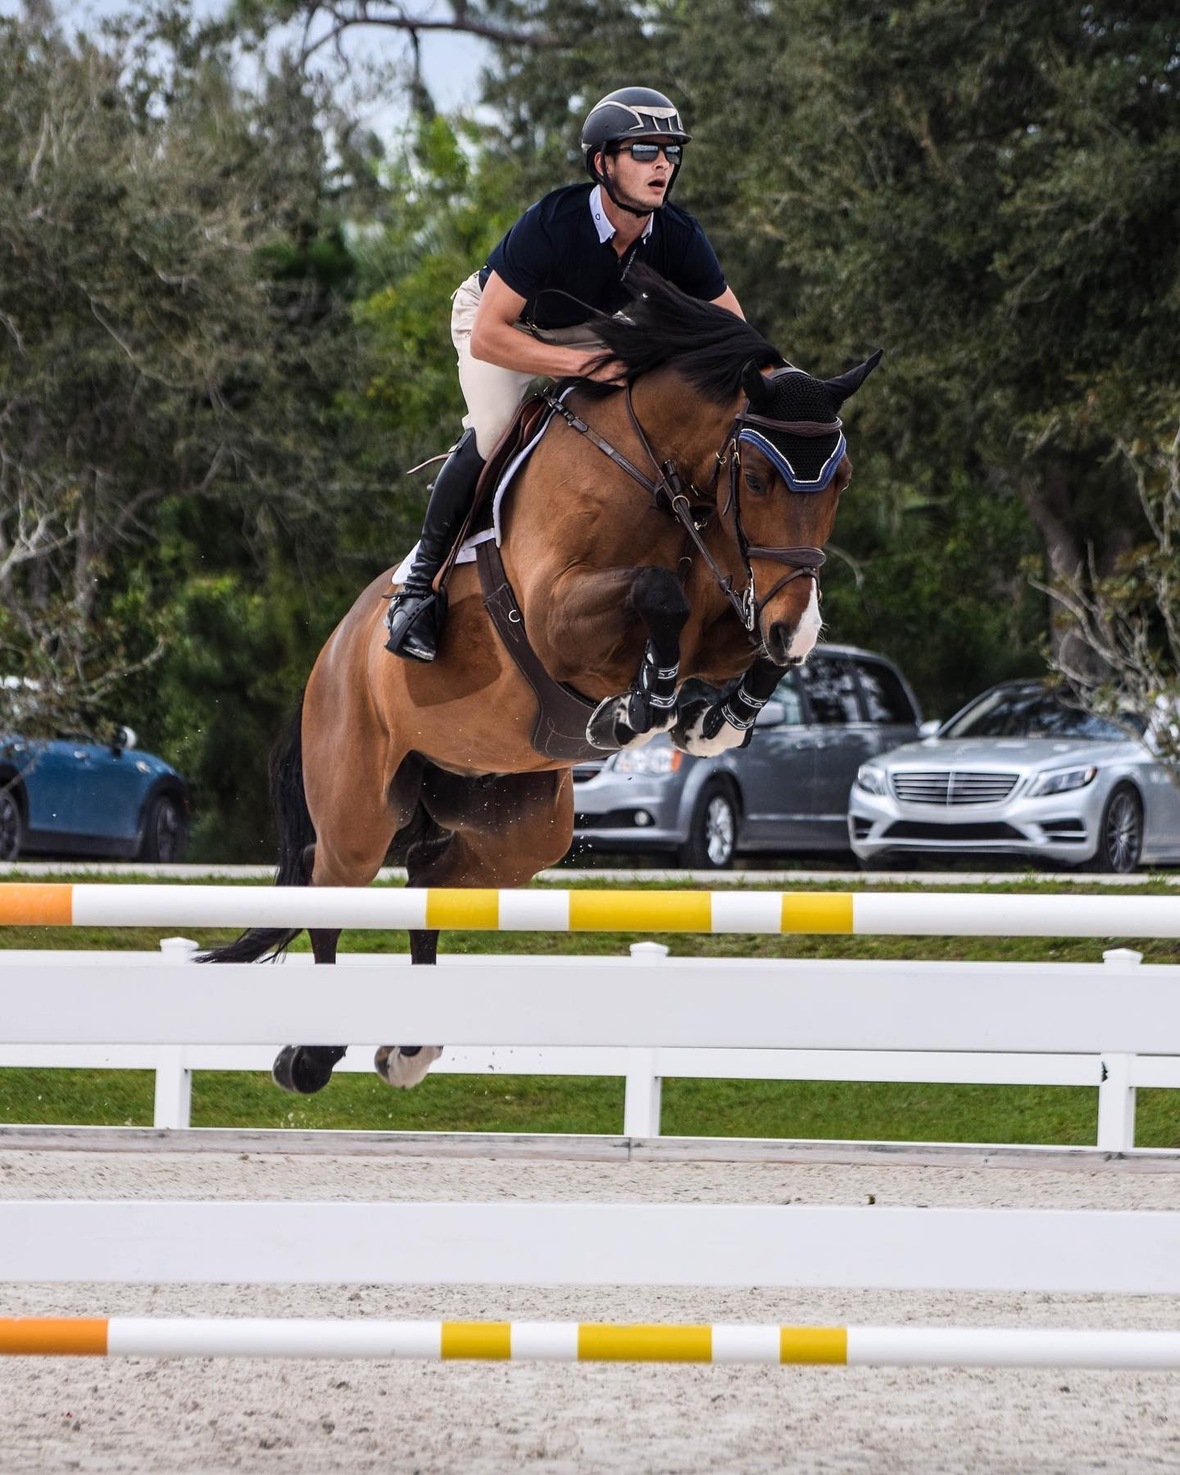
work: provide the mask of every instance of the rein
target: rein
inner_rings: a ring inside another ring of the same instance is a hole
[[[815,422],[780,422],[752,413],[748,398],[732,423],[715,458],[717,462],[709,489],[714,501],[704,519],[700,517],[701,503],[695,512],[676,465],[670,458],[660,462],[634,409],[630,384],[625,387],[625,403],[632,426],[657,475],[653,480],[572,411],[563,401],[547,393],[542,396],[557,414],[648,492],[657,508],[671,512],[697,550],[748,633],[752,633],[766,604],[787,584],[800,577],[809,577],[818,585],[820,568],[827,559],[822,549],[804,546],[775,547],[748,544],[741,522],[739,486],[740,462],[739,436],[743,426],[754,425],[805,435],[829,434],[833,427]],[[708,549],[700,532],[713,511],[723,516],[731,509],[747,586],[740,596],[734,588],[734,576],[724,571]],[[751,557],[782,563],[790,569],[761,599],[757,599]],[[724,510],[716,508],[716,491],[720,472],[729,465],[729,493]]]

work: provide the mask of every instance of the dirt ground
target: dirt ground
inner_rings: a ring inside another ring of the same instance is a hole
[[[991,1370],[398,1363],[390,1362],[20,1358],[0,1367],[0,1473],[77,1471],[119,1475],[297,1475],[377,1471],[490,1475],[523,1467],[550,1475],[739,1471],[893,1472],[1128,1472],[1180,1469],[1180,1374]],[[1174,1209],[1180,1206],[1180,1174],[863,1164],[576,1163],[235,1154],[2,1151],[0,1197],[736,1202],[912,1205]],[[950,1324],[1154,1328],[1180,1328],[1178,1298],[805,1291],[561,1290],[494,1288],[84,1286],[7,1284],[0,1295],[0,1315],[181,1315],[724,1321],[842,1324]]]

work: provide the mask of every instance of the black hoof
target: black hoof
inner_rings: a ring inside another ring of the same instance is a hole
[[[308,1095],[317,1093],[329,1084],[334,1066],[345,1055],[345,1047],[309,1047],[288,1045],[281,1050],[272,1067],[272,1078],[279,1087],[291,1093]]]

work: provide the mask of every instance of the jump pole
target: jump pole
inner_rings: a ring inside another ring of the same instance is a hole
[[[911,1208],[892,1206],[728,1205],[677,1204],[150,1201],[0,1200],[0,1278],[11,1283],[466,1285],[764,1287],[1180,1295],[1180,1212]]]
[[[0,1355],[192,1357],[352,1358],[431,1361],[618,1362],[805,1365],[1138,1369],[1180,1370],[1180,1332],[985,1328],[841,1327],[721,1324],[699,1325],[536,1322],[388,1321],[281,1319],[31,1318],[0,1319]]]
[[[846,934],[971,936],[1180,937],[1180,896],[1045,896],[961,893],[694,891],[496,890],[388,887],[332,888],[199,885],[0,883],[0,925],[440,929],[526,931],[618,931],[735,934]]]

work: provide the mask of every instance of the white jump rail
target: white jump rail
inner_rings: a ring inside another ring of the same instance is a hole
[[[594,1287],[654,1286],[804,1288],[1171,1295],[1180,1293],[1180,1212],[684,1204],[114,1201],[0,1200],[3,1280],[15,1283],[468,1285]]]
[[[736,891],[497,890],[390,887],[341,888],[21,882],[0,884],[0,925],[184,926],[581,931],[698,932],[745,934],[876,934],[880,935],[1134,937],[1180,938],[1180,898],[1172,896],[1023,895],[998,893],[812,892]]]
[[[500,1321],[398,1321],[371,1319],[239,1318],[27,1317],[0,1319],[0,1356],[351,1358],[448,1361],[711,1363],[715,1364],[970,1367],[992,1368],[1037,1367],[1158,1370],[1180,1370],[1180,1332],[966,1327],[892,1327],[732,1324],[650,1324]]]
[[[193,1070],[268,1069],[277,1046],[292,1041],[447,1040],[449,1048],[434,1069],[462,1073],[613,1075],[626,1078],[623,1132],[634,1139],[658,1136],[663,1077],[899,1081],[1096,1087],[1099,1149],[1122,1152],[1134,1147],[1135,1092],[1139,1086],[1180,1087],[1180,967],[1138,965],[1138,953],[1114,949],[1103,964],[877,963],[807,960],[687,960],[645,955],[629,958],[445,958],[421,988],[421,973],[401,957],[343,955],[330,990],[305,954],[276,967],[229,965],[194,972],[187,940],[170,939],[164,954],[0,952],[0,1066],[155,1069],[157,1127],[188,1126]],[[374,1046],[361,1043],[339,1068],[369,1070]]]

